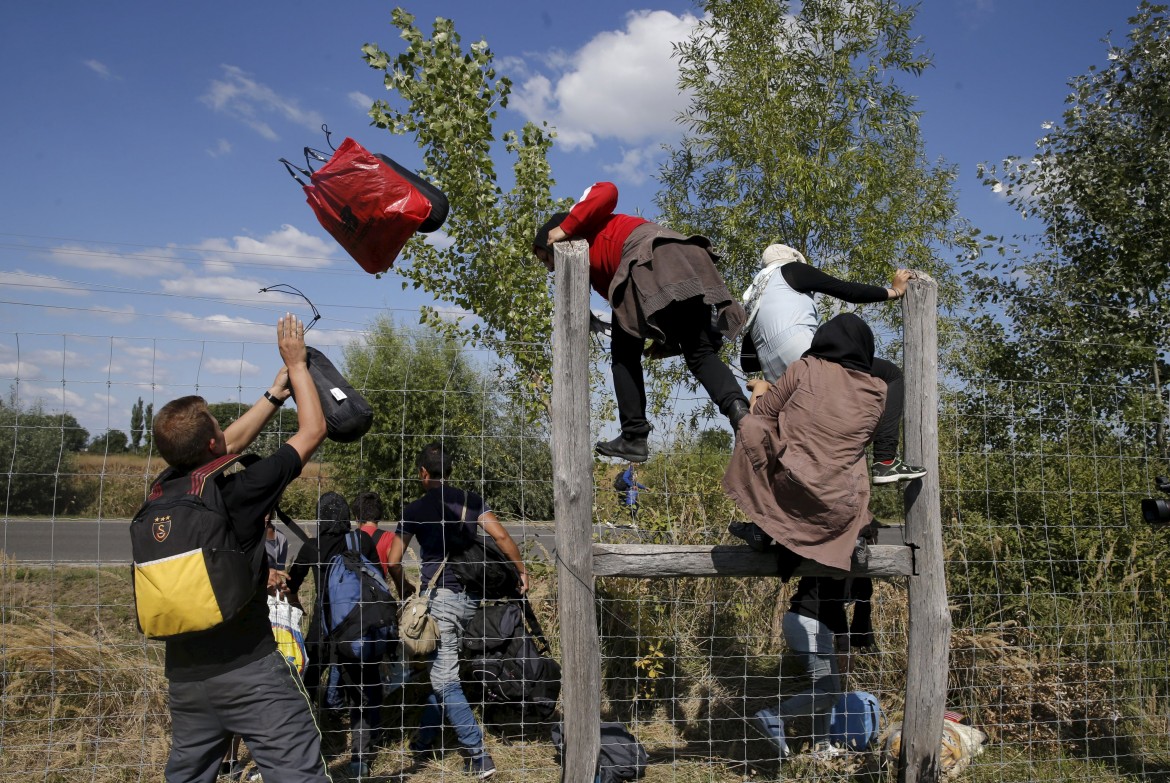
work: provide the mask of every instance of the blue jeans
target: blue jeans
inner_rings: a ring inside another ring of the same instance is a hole
[[[807,688],[779,704],[777,715],[787,722],[794,718],[808,716],[812,718],[814,738],[825,739],[828,735],[830,713],[841,694],[841,687],[834,644],[834,635],[829,628],[817,620],[789,611],[784,615],[782,627],[785,640],[792,654],[800,658],[805,667],[811,682]]]
[[[459,674],[459,654],[466,625],[475,613],[478,602],[464,592],[457,593],[445,588],[437,588],[431,592],[430,613],[438,625],[440,633],[439,646],[428,662],[432,691],[423,710],[419,729],[413,744],[418,748],[432,748],[439,736],[443,719],[454,729],[461,746],[472,756],[483,752],[483,733],[462,690]]]

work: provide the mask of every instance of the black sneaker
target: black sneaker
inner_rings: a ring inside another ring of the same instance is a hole
[[[769,536],[755,523],[734,521],[728,524],[728,532],[746,542],[752,550],[759,552],[765,552],[773,543],[773,539]]]
[[[895,457],[889,464],[874,461],[871,472],[872,481],[874,485],[893,483],[898,481],[918,479],[925,475],[928,471],[924,468],[905,463],[899,458]]]
[[[647,461],[649,455],[646,437],[627,437],[623,435],[607,442],[597,442],[594,449],[599,455],[618,458],[629,462],[640,463]]]

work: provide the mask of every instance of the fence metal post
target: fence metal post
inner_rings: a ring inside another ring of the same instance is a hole
[[[905,491],[905,538],[915,549],[916,575],[909,580],[908,662],[906,700],[899,760],[899,783],[933,783],[940,778],[939,754],[947,689],[951,621],[947,604],[941,525],[941,498],[939,486],[938,404],[937,282],[920,272],[910,283],[903,303],[905,400],[904,427],[906,461],[925,467],[929,472],[921,479],[910,482]]]
[[[552,444],[558,600],[562,663],[563,748],[561,782],[566,783],[590,783],[595,777],[600,745],[600,649],[596,612],[592,543],[593,456],[590,442],[589,317],[588,244],[579,240],[554,244],[555,282],[553,343]]]

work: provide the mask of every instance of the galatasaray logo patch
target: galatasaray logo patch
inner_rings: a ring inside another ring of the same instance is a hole
[[[156,541],[161,543],[168,537],[171,530],[171,517],[169,516],[157,517],[154,521],[152,525],[153,536]]]

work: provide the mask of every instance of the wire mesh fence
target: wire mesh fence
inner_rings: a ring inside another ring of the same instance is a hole
[[[940,430],[942,504],[953,634],[947,707],[988,735],[985,747],[960,774],[966,779],[1001,781],[1163,779],[1166,769],[1168,688],[1164,532],[1143,522],[1138,507],[1165,466],[1165,400],[1141,388],[991,380],[943,390]],[[218,417],[233,418],[260,396],[278,366],[270,342],[212,342],[15,334],[0,340],[11,395],[3,402],[3,557],[0,567],[0,780],[158,780],[168,755],[170,728],[162,646],[137,632],[130,585],[127,523],[163,465],[149,443],[149,413],[179,394],[202,393]],[[901,716],[907,676],[907,579],[877,583],[873,598],[873,645],[852,650],[844,685],[876,695],[884,713],[883,736],[870,752],[818,753],[812,725],[798,720],[790,728],[787,759],[753,727],[752,716],[805,686],[803,667],[785,646],[782,625],[795,585],[772,578],[600,579],[597,588],[605,719],[625,723],[650,753],[647,780],[696,781],[882,779],[887,731]],[[377,410],[372,431],[357,445],[328,444],[289,489],[281,505],[313,535],[321,494],[375,491],[386,503],[381,528],[393,531],[406,505],[421,495],[414,455],[429,441],[443,441],[460,457],[452,482],[482,495],[520,546],[531,578],[530,604],[550,644],[550,657],[560,660],[549,441],[538,399],[518,397],[490,359],[426,335],[386,325],[371,330],[358,348],[322,345]],[[695,395],[678,389],[654,418],[650,460],[619,481],[630,465],[598,460],[594,475],[594,540],[610,543],[727,544],[726,524],[738,516],[719,485],[733,442],[724,420]],[[425,669],[389,656],[377,665],[381,704],[371,760],[373,777],[419,781],[463,777],[458,737],[448,729],[430,755],[410,749],[431,690]],[[495,704],[465,669],[465,687],[503,780],[557,780],[560,773],[551,731],[557,719],[529,703]],[[347,779],[352,749],[353,676],[341,680],[336,707],[319,710],[325,750],[336,779]],[[875,488],[872,507],[879,520],[897,526],[903,501],[897,487]],[[254,450],[269,453],[295,428],[295,411],[282,409]],[[298,595],[311,617],[316,585],[309,577]],[[418,584],[417,556],[406,559],[408,579]],[[250,757],[245,743],[238,756],[246,776]],[[289,534],[291,563],[300,542]]]

